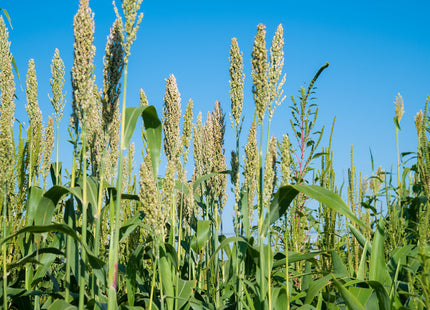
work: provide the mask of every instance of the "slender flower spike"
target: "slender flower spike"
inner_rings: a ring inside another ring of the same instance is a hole
[[[184,149],[183,153],[184,165],[184,167],[188,160],[188,155],[191,138],[192,131],[193,109],[193,100],[189,99],[183,119],[183,127],[182,134],[181,138],[182,146]]]
[[[231,44],[230,55],[229,59],[230,63],[230,70],[229,68],[230,76],[230,90],[231,108],[235,127],[238,128],[241,120],[241,115],[243,106],[244,90],[244,81],[245,75],[243,72],[243,53],[239,49],[238,43],[236,38],[233,38]]]
[[[124,45],[124,53],[125,51],[124,63],[126,64],[128,63],[128,59],[130,55],[131,46],[136,38],[136,34],[138,30],[143,17],[143,13],[137,14],[140,8],[141,4],[143,0],[122,0],[122,9],[125,19],[125,24],[122,30],[126,33]],[[114,9],[118,19],[121,19],[114,0]]]
[[[169,79],[166,80],[166,90],[164,98],[164,103],[162,112],[163,114],[164,145],[165,153],[169,161],[173,160],[177,160],[179,153],[178,153],[180,144],[179,129],[179,124],[181,116],[181,102],[180,94],[177,87],[175,75],[170,75]]]
[[[63,110],[65,103],[65,94],[63,94],[63,89],[65,82],[65,70],[64,63],[60,56],[59,50],[55,49],[54,57],[53,57],[51,65],[51,72],[52,78],[50,79],[50,83],[52,91],[52,98],[49,98],[54,109],[55,114],[55,121],[58,125],[63,115]]]
[[[250,130],[249,129],[248,141],[245,147],[245,153],[246,157],[244,158],[245,166],[244,173],[245,181],[245,185],[248,190],[249,205],[253,211],[254,197],[256,193],[256,183],[258,167],[258,153],[257,142],[256,133],[257,135],[256,128],[256,123],[252,123]]]
[[[423,121],[423,113],[421,109],[416,115],[414,119],[415,124],[418,136],[420,136],[422,131]]]
[[[47,180],[47,176],[48,176],[51,164],[51,155],[54,148],[54,144],[55,140],[54,135],[54,121],[53,119],[50,115],[48,118],[48,124],[45,130],[44,136],[43,139],[43,159],[41,173],[42,171],[43,183],[43,188],[46,188]]]
[[[285,74],[281,80],[280,79],[281,75],[284,64],[284,53],[283,48],[284,46],[283,29],[282,25],[279,25],[273,39],[272,44],[270,50],[270,55],[268,71],[268,92],[269,100],[268,98],[269,105],[268,110],[269,118],[271,119],[274,113],[276,106],[281,104],[285,97],[282,96],[283,92],[282,88],[286,79]]]
[[[288,135],[284,134],[283,136],[281,154],[281,166],[280,164],[281,172],[283,177],[282,181],[282,185],[286,185],[290,183],[289,180],[290,180],[291,170],[290,168],[291,162],[290,143]]]
[[[255,105],[255,113],[257,117],[257,122],[260,123],[263,121],[268,99],[267,65],[267,51],[265,37],[266,33],[264,25],[260,24],[257,27],[257,33],[255,37],[253,49],[252,54],[252,70],[251,74],[253,79],[253,90]]]
[[[38,85],[37,81],[36,74],[34,59],[30,59],[28,66],[27,76],[26,83],[26,93],[27,103],[26,108],[30,121],[31,126],[35,127],[37,122],[41,121],[41,112],[39,108],[37,97],[37,93]]]
[[[148,106],[148,100],[144,91],[142,90],[144,89],[140,89],[140,105],[143,106]]]
[[[400,93],[399,92],[394,103],[395,105],[395,110],[398,123],[400,123],[402,117],[404,113],[404,106],[403,99]]]
[[[14,103],[15,85],[12,69],[12,56],[10,52],[10,43],[8,39],[8,32],[2,16],[0,14],[0,104],[0,183],[0,187],[13,185],[13,179],[14,143],[12,127],[14,122],[15,102]]]
[[[87,111],[92,103],[91,102],[94,94],[93,89],[94,80],[93,73],[94,66],[93,61],[95,53],[95,46],[93,45],[94,37],[94,15],[89,7],[89,0],[81,0],[78,12],[77,13],[74,18],[74,36],[75,40],[74,45],[74,63],[71,74],[73,94],[73,113],[71,119],[71,126],[77,131],[79,124],[82,124],[84,111]]]
[[[277,149],[277,139],[273,136],[270,141],[268,151],[266,155],[264,171],[264,185],[263,189],[264,197],[264,207],[268,209],[273,192],[276,181],[276,171]]]
[[[120,90],[121,86],[120,81],[124,65],[124,52],[122,43],[124,39],[122,31],[122,20],[117,18],[114,23],[110,31],[110,35],[108,37],[105,51],[103,77],[103,95],[102,99],[103,107],[103,125],[108,126],[112,121],[116,111],[119,107],[118,98],[120,94]]]

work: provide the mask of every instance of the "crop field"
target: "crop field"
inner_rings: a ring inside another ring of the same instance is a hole
[[[229,53],[230,103],[216,101],[207,116],[197,110],[192,100],[183,103],[174,74],[166,77],[162,109],[150,103],[143,89],[139,92],[140,103],[127,102],[127,85],[130,56],[142,21],[141,0],[124,0],[113,6],[116,16],[107,39],[102,63],[95,63],[94,16],[88,0],[81,0],[73,21],[74,37],[73,67],[66,69],[60,51],[53,51],[49,82],[38,79],[34,59],[29,60],[27,68],[18,67],[11,49],[10,35],[14,18],[4,6],[0,12],[0,267],[1,273],[0,304],[3,309],[131,309],[175,310],[230,309],[247,310],[298,309],[428,309],[430,303],[430,97],[422,98],[422,108],[415,116],[417,146],[409,152],[399,152],[399,137],[404,109],[402,94],[393,95],[393,113],[397,161],[390,170],[374,167],[371,177],[364,177],[355,165],[352,148],[346,179],[341,187],[335,179],[332,142],[336,118],[329,124],[320,124],[318,101],[314,99],[316,86],[330,66],[328,62],[317,68],[295,97],[284,95],[284,29],[280,24],[270,39],[263,24],[257,25],[251,56],[251,75],[246,77],[252,88],[245,87],[244,58],[237,38],[232,38]],[[285,133],[275,138],[272,121],[281,104],[289,106]],[[27,120],[18,122],[15,115],[19,83],[25,90]],[[254,119],[244,119],[244,96],[248,88],[252,92]],[[49,98],[38,97],[38,85],[50,84]],[[54,112],[50,117],[38,104],[48,100]],[[96,85],[95,66],[102,74],[102,85]],[[60,142],[71,145],[72,155],[61,150]],[[72,115],[63,114],[65,105],[72,106]],[[224,214],[227,208],[233,209],[233,220]],[[233,233],[226,233],[225,224],[231,222]],[[66,94],[65,83],[71,83],[72,94]],[[233,141],[234,149],[226,149],[226,140]],[[60,128],[68,128],[68,136],[60,135]]]

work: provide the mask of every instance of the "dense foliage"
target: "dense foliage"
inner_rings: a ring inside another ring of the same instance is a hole
[[[57,49],[52,60],[50,84],[53,92],[49,98],[55,112],[45,125],[38,102],[35,60],[29,61],[26,77],[26,108],[29,119],[27,128],[15,122],[15,77],[18,73],[8,39],[9,16],[4,9],[0,18],[0,123],[1,281],[0,298],[4,309],[281,309],[427,309],[430,302],[430,185],[429,98],[415,119],[419,143],[414,153],[397,153],[397,171],[390,173],[379,167],[369,179],[357,174],[352,155],[345,194],[336,186],[330,137],[328,146],[321,146],[324,129],[317,124],[318,108],[311,100],[315,84],[329,63],[319,69],[307,87],[301,87],[298,98],[291,96],[291,135],[285,133],[280,140],[271,135],[271,123],[277,106],[287,103],[283,94],[284,76],[283,28],[280,24],[267,50],[265,26],[258,25],[252,52],[252,90],[255,107],[253,123],[247,125],[242,114],[244,93],[243,57],[236,39],[232,39],[229,59],[231,111],[229,115],[232,134],[220,103],[204,119],[201,113],[194,117],[193,102],[189,100],[183,115],[176,79],[172,74],[167,80],[162,112],[150,105],[142,89],[138,106],[126,107],[127,69],[132,46],[142,18],[139,12],[142,0],[124,0],[120,8],[114,7],[117,16],[106,44],[102,88],[94,84],[94,19],[88,0],[81,0],[74,22],[74,62],[71,72],[73,112],[68,123],[73,152],[70,174],[59,159],[59,130],[66,98],[64,91],[65,67]],[[234,205],[234,236],[223,235],[223,210],[231,201]],[[132,136],[138,123],[142,125],[142,158],[136,156]],[[400,94],[396,97],[394,122],[397,138],[403,113],[403,101]],[[227,164],[224,146],[225,134],[233,136],[237,144]],[[140,163],[138,178],[134,167],[136,162]],[[227,199],[227,189],[231,189],[233,198]],[[241,131],[245,126],[248,130],[245,138]]]

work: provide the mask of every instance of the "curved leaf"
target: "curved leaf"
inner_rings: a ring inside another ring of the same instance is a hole
[[[337,212],[344,215],[352,221],[361,227],[366,230],[370,230],[363,222],[357,218],[354,214],[341,198],[340,196],[333,192],[325,188],[315,185],[287,185],[306,195],[307,196],[316,200]]]
[[[53,225],[39,226],[27,226],[21,229],[15,233],[4,238],[0,240],[0,246],[9,240],[21,234],[26,233],[37,233],[56,232],[60,232],[65,234],[71,237],[75,240],[78,241],[86,252],[90,264],[94,269],[99,269],[103,267],[105,263],[94,255],[88,248],[86,244],[81,240],[74,229],[65,224],[51,224]]]
[[[331,275],[334,283],[341,295],[349,309],[354,310],[365,310],[364,306],[360,303],[358,299],[350,292],[338,281],[334,275]]]

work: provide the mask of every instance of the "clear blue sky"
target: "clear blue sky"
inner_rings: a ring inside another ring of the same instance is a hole
[[[204,115],[213,108],[215,100],[220,101],[225,112],[230,110],[228,60],[231,37],[236,37],[244,54],[246,79],[245,107],[248,112],[242,141],[245,141],[254,107],[251,93],[250,56],[257,23],[267,25],[267,40],[269,45],[277,25],[282,23],[285,31],[285,69],[287,80],[284,89],[287,99],[275,114],[273,131],[279,139],[284,132],[291,133],[289,119],[290,94],[297,95],[299,87],[310,80],[321,65],[328,61],[331,65],[321,76],[316,85],[320,116],[317,124],[326,126],[327,136],[333,117],[337,116],[333,142],[335,167],[339,184],[349,165],[350,144],[354,145],[357,170],[371,175],[369,149],[372,149],[376,167],[381,164],[384,169],[395,168],[395,128],[393,123],[395,95],[400,92],[405,100],[405,113],[401,123],[400,143],[401,151],[415,151],[417,141],[413,119],[416,113],[424,107],[426,97],[430,92],[430,28],[428,24],[429,1],[242,1],[167,1],[145,0],[141,8],[145,15],[132,50],[130,61],[128,89],[128,106],[138,105],[138,90],[144,88],[150,103],[160,111],[165,87],[164,79],[171,73],[176,75],[184,109],[189,97],[195,101],[195,114],[201,110]],[[39,83],[39,100],[45,120],[52,111],[47,95],[49,91],[50,63],[55,48],[59,48],[66,65],[68,101],[63,122],[63,135],[67,134],[66,127],[71,110],[69,74],[73,61],[73,17],[78,7],[78,1],[36,1],[22,0],[18,1],[3,1],[0,6],[9,12],[14,27],[10,34],[12,48],[21,76],[21,82],[24,89],[27,63],[30,58],[35,59]],[[101,86],[102,59],[107,35],[115,17],[109,0],[91,0],[90,5],[95,15],[96,75]],[[26,120],[24,91],[18,93],[17,119]],[[226,155],[235,147],[227,139]],[[228,124],[227,135],[232,133]]]

